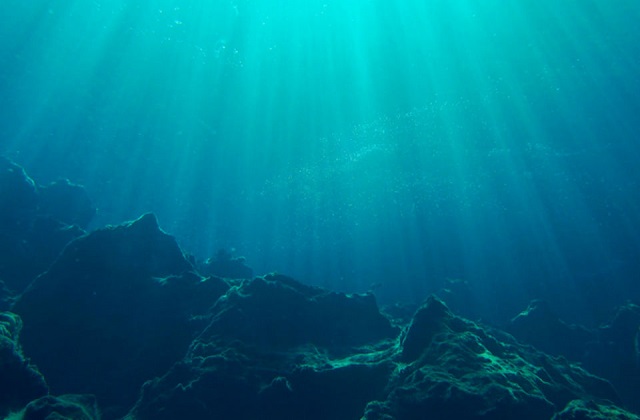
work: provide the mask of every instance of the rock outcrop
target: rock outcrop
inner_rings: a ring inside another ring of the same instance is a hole
[[[397,368],[390,378],[386,400],[370,402],[363,417],[368,420],[441,418],[454,419],[504,419],[508,418],[529,419],[551,418],[555,413],[562,412],[573,400],[621,402],[611,385],[562,359],[555,359],[527,346],[520,345],[507,335],[453,315],[443,302],[431,296],[417,312],[402,339]]]
[[[0,418],[4,418],[9,412],[18,410],[34,399],[44,396],[48,393],[48,388],[42,375],[23,355],[18,343],[20,331],[22,327],[22,321],[16,314],[8,312],[0,312]]]
[[[3,157],[0,157],[0,230],[0,280],[6,284],[6,291],[0,295],[0,302],[7,299],[7,294],[17,294],[24,290],[35,277],[47,270],[63,249],[70,241],[84,234],[83,230],[94,215],[95,211],[84,188],[63,180],[44,187],[38,186],[34,180],[29,177],[23,168]]]
[[[222,280],[213,278],[207,280],[192,272],[193,268],[183,255],[174,238],[161,231],[154,216],[147,214],[132,222],[95,231],[71,242],[49,270],[34,281],[30,287],[18,300],[12,309],[24,319],[24,328],[21,340],[24,350],[43,372],[54,394],[95,394],[101,406],[109,407],[116,413],[123,411],[134,402],[140,386],[147,380],[164,373],[185,354],[199,326],[191,318],[205,312],[228,287]]]

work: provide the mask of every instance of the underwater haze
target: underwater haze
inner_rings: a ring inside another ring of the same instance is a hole
[[[579,315],[583,323],[600,320],[625,299],[640,297],[640,2],[619,0],[224,0],[212,1],[144,0],[40,1],[4,0],[0,23],[0,153],[19,163],[40,183],[64,177],[84,185],[99,210],[93,225],[115,224],[154,211],[162,228],[176,237],[182,248],[203,260],[224,248],[244,257],[257,274],[278,271],[310,284],[348,292],[374,291],[381,302],[420,302],[431,292],[457,281],[466,282],[485,317],[515,315],[534,297],[549,300],[569,321]]]

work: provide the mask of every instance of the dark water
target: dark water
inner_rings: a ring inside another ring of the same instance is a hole
[[[224,247],[244,256],[257,274],[278,270],[308,283],[346,291],[375,290],[379,300],[419,302],[450,279],[466,280],[484,316],[504,319],[517,313],[532,298],[546,298],[566,317],[588,323],[604,319],[615,305],[640,296],[640,126],[637,119],[640,111],[640,4],[629,1],[580,0],[572,1],[315,1],[246,0],[209,2],[149,1],[4,1],[0,23],[0,152],[24,166],[41,184],[64,176],[84,185],[98,208],[93,227],[135,218],[146,211],[156,212],[161,226],[176,237],[183,248],[202,260]]]

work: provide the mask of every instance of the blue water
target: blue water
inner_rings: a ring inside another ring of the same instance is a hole
[[[21,164],[41,184],[64,176],[84,185],[99,209],[93,227],[119,223],[153,210],[165,230],[176,236],[184,250],[203,260],[223,247],[244,256],[257,274],[278,270],[308,283],[351,292],[374,290],[381,302],[420,301],[451,279],[466,280],[487,317],[515,314],[534,296],[551,300],[566,318],[591,316],[599,321],[615,303],[640,296],[640,145],[640,26],[640,3],[629,1],[581,0],[505,0],[311,1],[247,0],[207,2],[98,0],[29,2],[5,0],[0,21],[0,152]]]

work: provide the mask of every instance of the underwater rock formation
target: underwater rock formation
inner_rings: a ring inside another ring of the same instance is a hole
[[[193,268],[184,257],[174,238],[161,231],[154,216],[147,214],[136,220],[120,226],[102,229],[72,241],[49,270],[37,279],[15,304],[13,310],[24,319],[24,328],[21,340],[24,350],[45,375],[53,392],[57,394],[78,393],[96,395],[101,406],[110,407],[115,413],[127,409],[135,400],[139,388],[144,381],[166,372],[170,366],[184,355],[196,331],[197,322],[191,322],[192,316],[202,313],[229,287],[220,279],[204,279],[191,272]]]
[[[7,312],[0,314],[0,415],[18,419],[61,418],[88,419],[117,419],[238,418],[334,420],[363,418],[369,420],[444,418],[450,419],[639,418],[621,408],[621,400],[611,384],[560,358],[554,358],[528,345],[519,344],[512,336],[458,316],[434,296],[414,311],[400,304],[390,308],[394,321],[380,312],[373,294],[349,295],[309,286],[286,276],[274,274],[254,278],[243,260],[224,252],[200,267],[180,249],[175,239],[160,229],[154,214],[144,214],[138,220],[85,233],[77,225],[85,226],[92,214],[77,187],[65,181],[41,190],[20,167],[5,160],[0,179],[0,187],[17,195],[17,201],[2,202],[0,221],[6,228],[0,236],[4,253],[0,255],[0,279],[15,289],[30,283]],[[564,324],[542,302],[535,302],[511,322],[512,333],[545,351],[581,359],[589,370],[611,379],[626,398],[632,398],[638,376],[624,376],[624,372],[637,372],[640,313],[635,305],[624,306],[610,325],[595,332]],[[56,203],[68,194],[78,197],[78,207],[67,215]],[[6,308],[15,300],[7,290],[0,298]],[[469,306],[470,299],[459,300],[460,307]]]
[[[602,402],[578,400],[573,400],[560,412],[555,414],[551,420],[601,420],[605,419],[610,420],[637,420],[639,417],[614,405],[606,402]]]
[[[208,259],[198,267],[198,271],[202,274],[208,276],[214,276],[235,279],[248,279],[253,277],[253,270],[247,266],[243,257],[239,257],[233,256],[229,251],[222,249],[216,253],[216,255]]]
[[[553,358],[529,346],[518,344],[511,336],[454,315],[443,302],[432,296],[418,309],[402,331],[381,314],[372,294],[348,295],[305,285],[286,276],[276,274],[241,280],[200,277],[172,237],[161,231],[154,216],[147,214],[132,222],[102,229],[73,240],[47,272],[37,278],[12,308],[25,320],[21,341],[26,355],[38,366],[55,394],[27,405],[22,414],[76,412],[79,418],[96,418],[99,404],[102,418],[155,419],[196,418],[236,419],[240,418],[373,419],[474,418],[595,418],[613,413],[622,418],[636,418],[619,407],[620,399],[611,384],[560,358]],[[46,386],[36,394],[25,393],[22,399],[4,406],[12,410],[46,393]],[[95,395],[95,400],[65,394]]]
[[[582,361],[586,369],[611,381],[616,387],[626,405],[636,411],[640,411],[640,400],[637,393],[640,388],[640,306],[629,303],[620,307],[611,321],[597,330],[598,339],[588,344],[585,356]]]
[[[19,233],[24,232],[28,230],[29,221],[35,216],[38,206],[38,194],[36,184],[26,173],[23,168],[11,161],[1,156],[0,157],[0,196],[10,198],[6,199],[0,200],[0,223],[3,227],[3,235]]]
[[[5,412],[27,406],[16,418],[36,418],[49,414],[76,418],[139,419],[208,418],[229,419],[245,418],[368,419],[423,419],[427,414],[439,418],[596,418],[614,413],[621,418],[636,418],[619,407],[620,400],[612,385],[561,358],[553,358],[531,347],[518,344],[511,336],[454,315],[443,302],[432,296],[419,308],[402,331],[381,314],[372,294],[348,295],[305,285],[286,276],[273,274],[252,279],[236,280],[200,276],[172,237],[162,231],[151,213],[131,222],[98,230],[71,241],[48,271],[38,277],[12,307],[25,321],[20,339],[25,353],[43,374],[56,397],[47,394],[47,387],[36,369],[25,364],[14,343],[19,323],[17,315],[8,315],[2,358],[28,367],[22,378],[10,379],[6,386],[19,391],[15,398],[9,393],[0,400]],[[634,330],[635,311],[622,313],[611,329],[612,337]],[[532,306],[530,313],[542,313],[543,306]],[[32,388],[19,388],[25,377]],[[527,319],[524,315],[515,325]]]
[[[85,230],[97,212],[92,204],[88,194],[82,186],[74,184],[66,179],[61,179],[50,184],[39,187],[39,207],[42,214],[67,225],[77,226]]]
[[[39,274],[47,270],[68,242],[84,234],[83,230],[96,212],[83,187],[72,184],[65,180],[40,188],[27,174],[23,168],[3,157],[0,157],[0,197],[7,198],[0,200],[0,278],[7,286],[6,293],[11,291],[19,293]]]
[[[624,305],[618,309],[611,322],[593,330],[580,326],[566,324],[557,316],[546,302],[535,300],[522,312],[511,321],[506,330],[519,340],[552,355],[565,357],[571,361],[581,363],[587,370],[612,382],[625,405],[636,411],[640,409],[640,402],[637,397],[637,391],[640,387],[640,307],[632,304]]]
[[[550,418],[556,414],[567,418],[582,401],[591,401],[589,410],[605,415],[620,401],[611,384],[561,359],[555,359],[527,346],[520,345],[509,336],[456,316],[439,300],[431,298],[417,311],[411,323],[399,340],[392,339],[385,322],[379,334],[346,343],[327,339],[340,323],[333,322],[317,334],[307,329],[316,317],[308,307],[313,307],[316,299],[324,294],[321,289],[309,288],[282,276],[271,276],[245,283],[223,296],[212,310],[212,322],[193,343],[187,356],[163,377],[147,383],[130,417],[167,419],[184,417],[205,418],[265,418],[350,419],[362,416],[367,419],[422,419],[427,417],[461,419],[486,418],[516,418],[531,419]],[[622,409],[614,408],[626,418],[636,418]],[[328,306],[322,313],[330,316],[331,311]],[[364,317],[375,321],[377,315]]]
[[[193,342],[187,356],[164,377],[145,386],[140,399],[131,414],[135,418],[169,419],[182,417],[201,418],[270,418],[347,419],[359,418],[368,400],[381,396],[392,368],[392,361],[385,356],[393,346],[398,332],[379,311],[372,295],[346,295],[304,285],[286,276],[269,275],[245,281],[222,296],[211,310],[209,324]],[[189,382],[189,387],[179,386]]]
[[[33,399],[43,396],[48,393],[48,388],[43,377],[34,365],[25,359],[18,343],[19,336],[22,325],[20,318],[15,314],[8,312],[0,312],[0,418],[4,418],[11,411],[17,411]]]
[[[0,312],[9,310],[13,303],[14,297],[14,293],[6,286],[2,280],[0,280]]]
[[[535,347],[549,354],[559,356],[561,355],[571,360],[578,361],[583,359],[587,344],[597,339],[595,333],[579,325],[570,325],[561,320],[546,301],[534,300],[529,304],[528,308],[512,319],[505,330],[518,339]]]
[[[561,411],[573,400],[597,400],[619,402],[616,392],[610,384],[561,359],[554,359],[530,347],[520,345],[507,335],[481,326],[452,314],[443,302],[431,297],[416,313],[402,340],[398,367],[391,376],[388,387],[389,393],[384,401],[371,402],[366,408],[365,419],[424,419],[427,413],[434,418],[466,419],[495,418],[541,419],[548,418]]]
[[[286,276],[273,274],[242,282],[240,286],[232,290],[216,303],[211,312],[212,321],[198,338],[197,343],[208,343],[222,340],[226,346],[238,341],[255,348],[261,352],[273,352],[310,344],[323,348],[332,353],[338,353],[342,350],[347,353],[354,348],[384,339],[395,337],[398,331],[380,314],[373,295],[347,295],[305,285]]]

